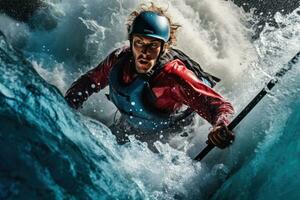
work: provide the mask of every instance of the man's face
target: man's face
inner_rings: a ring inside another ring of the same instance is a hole
[[[159,40],[154,38],[143,36],[138,35],[134,35],[132,40],[132,45],[134,58],[135,62],[135,66],[138,73],[146,73],[150,71],[154,66],[159,55],[161,48],[161,44],[163,43]]]

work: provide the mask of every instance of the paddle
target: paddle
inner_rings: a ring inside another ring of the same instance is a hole
[[[247,115],[260,101],[268,92],[268,91],[272,89],[281,77],[285,75],[287,71],[291,70],[293,65],[297,63],[300,59],[300,50],[291,60],[278,71],[275,75],[266,85],[252,100],[235,118],[228,126],[228,129],[232,131]],[[194,160],[201,161],[215,146],[212,144],[208,144],[194,159]]]

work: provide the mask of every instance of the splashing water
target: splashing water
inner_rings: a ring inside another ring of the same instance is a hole
[[[13,199],[21,197],[27,199],[196,199],[206,199],[213,196],[214,199],[279,199],[289,193],[289,199],[298,199],[300,195],[297,189],[299,185],[298,166],[299,142],[297,138],[299,119],[298,112],[299,108],[299,64],[281,80],[280,84],[251,112],[235,131],[237,135],[235,144],[227,150],[215,150],[201,163],[196,163],[184,152],[176,150],[167,144],[155,143],[160,152],[154,155],[145,144],[131,137],[131,142],[122,146],[117,145],[108,128],[97,120],[109,125],[116,108],[104,98],[105,90],[93,96],[86,102],[81,114],[69,108],[61,95],[80,74],[95,66],[112,50],[126,43],[126,17],[138,4],[149,1],[128,1],[81,0],[76,3],[69,1],[49,1],[51,8],[48,20],[54,20],[57,27],[30,29],[27,24],[18,22],[4,15],[0,15],[0,29],[5,35],[0,37],[0,103],[0,124],[1,160],[6,161],[0,163],[0,199]],[[252,42],[248,21],[253,17],[246,13],[229,1],[190,0],[155,1],[157,4],[168,8],[168,12],[175,22],[182,25],[178,38],[177,48],[181,49],[202,65],[205,70],[221,77],[223,81],[216,89],[235,104],[236,111],[240,111],[270,77],[296,53],[300,50],[300,32],[299,9],[286,16],[277,13],[275,19],[280,27],[266,26],[257,40]],[[201,134],[184,144],[184,148],[192,158],[204,146],[209,125],[201,123],[195,127]],[[38,23],[45,15],[34,15],[34,23]],[[8,43],[20,50],[14,50]]]

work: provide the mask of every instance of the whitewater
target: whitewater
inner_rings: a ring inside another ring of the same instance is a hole
[[[210,126],[199,118],[198,123],[191,127],[191,133],[188,138],[176,137],[169,144],[155,143],[159,153],[155,154],[147,148],[147,144],[140,142],[131,136],[131,142],[124,145],[118,145],[108,127],[112,122],[117,109],[106,98],[107,88],[91,97],[78,112],[70,108],[65,101],[63,95],[74,80],[88,70],[94,67],[114,49],[128,43],[125,23],[128,15],[141,3],[150,2],[139,0],[93,0],[67,1],[47,0],[48,9],[42,9],[35,13],[29,23],[19,22],[4,14],[0,15],[0,199],[254,199],[300,199],[299,157],[300,153],[300,114],[300,63],[296,63],[293,67],[241,123],[234,131],[237,135],[234,144],[225,150],[215,149],[200,163],[192,160],[206,145],[205,143]],[[174,21],[182,25],[178,35],[177,48],[181,49],[192,58],[201,64],[204,70],[222,79],[215,89],[234,104],[237,115],[274,75],[283,66],[300,50],[300,7],[289,14],[276,13],[274,18],[277,23],[276,27],[266,24],[256,40],[252,37],[259,19],[250,13],[246,13],[230,1],[188,0],[153,1],[167,9]]]

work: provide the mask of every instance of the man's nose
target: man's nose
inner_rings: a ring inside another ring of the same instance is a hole
[[[147,54],[148,51],[149,53],[148,49],[149,47],[150,46],[146,45],[142,47],[142,51],[140,51],[144,54]]]

